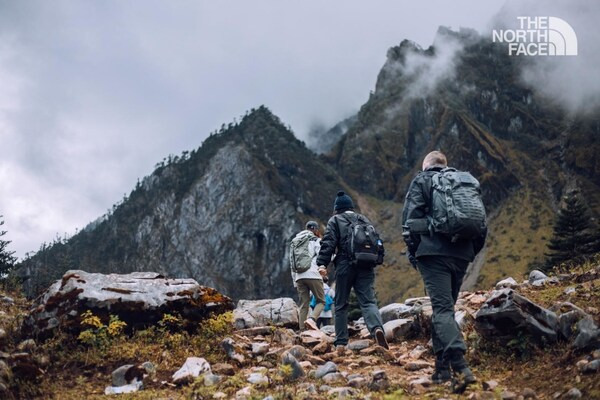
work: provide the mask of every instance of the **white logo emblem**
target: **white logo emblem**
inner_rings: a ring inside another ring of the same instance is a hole
[[[493,42],[504,43],[508,44],[508,55],[543,56],[576,56],[578,53],[578,43],[576,34],[570,24],[560,18],[554,17],[533,17],[519,16],[518,18],[520,29],[493,30],[492,35]]]

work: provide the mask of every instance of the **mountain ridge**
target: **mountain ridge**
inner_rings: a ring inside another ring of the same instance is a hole
[[[238,124],[233,122],[205,140],[200,148],[162,164],[90,232],[84,230],[67,241],[44,248],[21,264],[22,275],[30,276],[29,294],[44,285],[34,279],[55,278],[64,270],[76,268],[104,272],[150,269],[176,276],[188,275],[207,285],[213,285],[233,298],[259,298],[295,295],[287,265],[287,243],[309,218],[325,223],[330,215],[333,197],[340,187],[350,193],[358,207],[376,223],[386,241],[386,262],[377,272],[376,288],[381,301],[388,303],[422,293],[420,278],[403,256],[406,250],[401,238],[400,213],[404,194],[424,155],[434,149],[443,149],[452,165],[471,172],[480,180],[491,222],[487,247],[468,273],[469,289],[492,284],[505,274],[518,276],[542,262],[561,194],[567,186],[581,185],[596,216],[600,210],[600,175],[594,173],[600,166],[596,150],[599,145],[588,140],[600,132],[597,115],[574,116],[555,107],[522,81],[519,70],[523,61],[506,55],[502,48],[468,29],[457,32],[441,27],[432,46],[425,50],[407,40],[391,48],[377,80],[376,89],[357,114],[326,134],[340,138],[328,153],[318,155],[307,147],[264,106],[251,110]]]

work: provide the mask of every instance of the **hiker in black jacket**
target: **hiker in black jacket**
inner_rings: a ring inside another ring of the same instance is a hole
[[[433,349],[436,356],[435,369],[432,379],[436,384],[452,379],[450,368],[454,371],[460,385],[464,387],[476,381],[464,357],[466,347],[459,327],[455,320],[454,308],[468,264],[483,247],[485,239],[485,233],[473,240],[460,239],[453,241],[450,237],[437,233],[416,234],[411,232],[405,232],[404,237],[408,247],[408,257],[411,263],[420,273],[431,301],[433,310],[432,321],[432,335]],[[409,220],[421,220],[431,214],[432,176],[448,166],[445,155],[437,150],[428,154],[423,161],[422,170],[412,181],[405,199],[402,218],[404,227]]]
[[[348,343],[348,321],[349,297],[351,289],[354,288],[367,328],[379,345],[389,349],[384,333],[383,326],[374,291],[374,282],[375,276],[374,267],[360,267],[353,265],[346,245],[346,241],[350,224],[350,220],[360,215],[354,212],[354,207],[351,197],[340,190],[334,202],[334,209],[335,215],[329,219],[325,233],[321,243],[321,247],[317,260],[320,269],[324,269],[330,262],[337,249],[337,253],[334,262],[336,274],[335,315],[335,326],[336,338],[334,343],[338,352],[343,353]]]

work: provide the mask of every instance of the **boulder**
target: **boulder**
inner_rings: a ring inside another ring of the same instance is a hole
[[[384,332],[387,340],[391,342],[404,340],[415,330],[414,325],[413,319],[396,319],[386,322],[383,326]]]
[[[188,357],[182,367],[172,375],[172,380],[174,384],[186,384],[190,383],[197,377],[206,372],[212,372],[210,365],[204,358],[194,357]]]
[[[534,303],[510,289],[503,289],[492,293],[490,297],[475,315],[475,328],[484,338],[511,339],[519,332],[530,334],[534,340],[556,341],[558,334],[558,319],[555,313]]]
[[[405,304],[399,303],[392,303],[381,308],[380,311],[383,323],[393,320],[408,317],[412,315],[413,307]]]
[[[277,299],[253,300],[240,300],[237,305],[234,311],[234,324],[237,329],[244,329],[261,326],[270,325],[278,325],[297,329],[299,325],[298,312],[297,306],[293,299],[289,298],[279,298]]]
[[[24,335],[46,338],[52,335],[56,327],[60,326],[64,331],[80,330],[80,315],[88,309],[107,325],[110,315],[115,315],[128,324],[128,328],[142,329],[155,324],[167,313],[180,315],[186,324],[196,323],[207,317],[212,313],[221,313],[233,309],[233,301],[212,288],[202,286],[192,279],[169,279],[157,273],[151,272],[136,272],[128,274],[112,274],[90,273],[79,270],[70,270],[65,273],[62,279],[55,282],[39,297],[23,324]]]

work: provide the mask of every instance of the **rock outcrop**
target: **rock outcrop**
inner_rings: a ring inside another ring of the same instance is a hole
[[[49,287],[43,295],[38,299],[23,325],[24,335],[45,338],[52,334],[55,328],[59,327],[64,330],[79,329],[82,314],[89,309],[95,315],[108,320],[108,315],[116,315],[131,328],[141,328],[150,326],[156,323],[167,313],[181,316],[185,324],[197,323],[213,313],[221,313],[233,309],[233,301],[212,288],[202,286],[192,279],[169,279],[157,273],[151,272],[140,272],[128,274],[108,274],[90,273],[78,270],[71,270]]]

